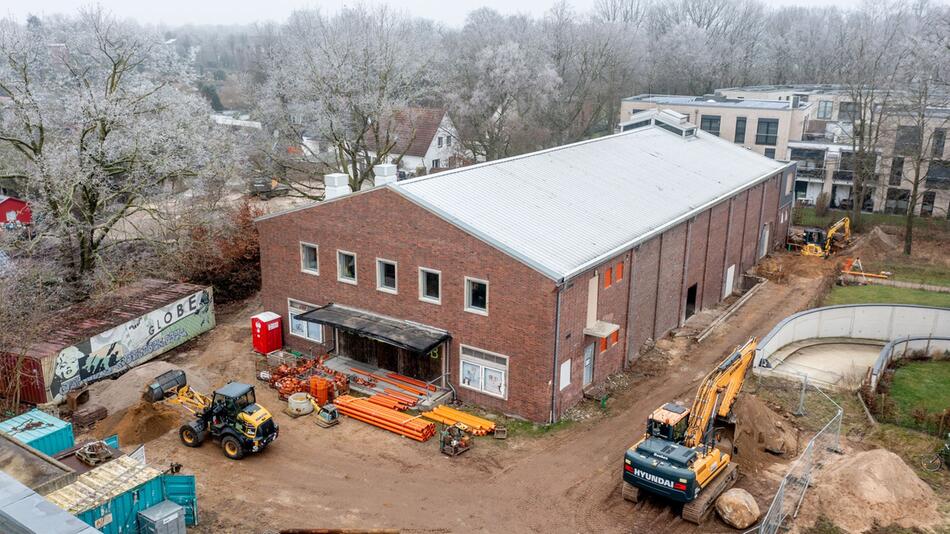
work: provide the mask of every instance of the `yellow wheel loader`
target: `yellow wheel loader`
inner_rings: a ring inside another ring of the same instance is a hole
[[[227,458],[238,460],[248,453],[260,452],[278,437],[279,428],[269,411],[257,404],[253,385],[231,382],[216,390],[210,397],[188,387],[184,371],[174,370],[162,374],[147,387],[144,397],[151,402],[165,401],[180,405],[195,416],[194,420],[181,426],[179,434],[181,440],[187,447],[199,447],[209,436],[220,443]]]

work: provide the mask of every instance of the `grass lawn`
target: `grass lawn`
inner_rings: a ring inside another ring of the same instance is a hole
[[[905,364],[896,370],[890,389],[890,395],[901,414],[908,416],[915,408],[921,408],[932,413],[942,412],[950,406],[950,361],[918,361]]]
[[[817,217],[814,207],[800,208],[800,212],[795,215],[796,224],[826,228],[832,223],[846,216],[850,216],[850,212],[839,210],[829,210],[824,217]],[[900,215],[877,213],[862,213],[861,218],[862,229],[867,230],[874,226],[883,225],[902,227],[906,224],[906,216]],[[930,228],[950,230],[950,220],[940,217],[935,218],[929,217],[914,217],[915,228]]]
[[[869,262],[863,266],[869,272],[885,271],[893,273],[890,279],[918,283],[934,285],[950,286],[950,269],[929,263],[916,262],[910,258],[896,260],[892,259],[875,262]]]
[[[920,290],[883,286],[869,285],[865,286],[835,286],[825,300],[823,305],[861,304],[870,303],[915,304],[950,308],[950,293],[939,293]]]

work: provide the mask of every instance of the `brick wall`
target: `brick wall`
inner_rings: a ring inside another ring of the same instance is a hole
[[[287,321],[287,298],[291,298],[314,305],[337,303],[401,319],[411,320],[447,330],[453,337],[448,361],[451,380],[462,399],[539,421],[549,419],[552,376],[555,282],[387,189],[378,189],[258,222],[261,238],[262,274],[262,298],[265,308],[284,316],[284,332],[290,331]],[[507,401],[459,386],[459,357],[460,343],[509,356]],[[488,317],[464,311],[464,276],[489,280]],[[441,271],[441,305],[419,301],[419,266]],[[376,290],[376,258],[397,261],[397,295]],[[337,281],[337,249],[357,253],[357,286]],[[319,276],[300,272],[299,244],[302,240],[319,246]],[[285,344],[301,350],[311,350],[313,343],[285,333]],[[331,332],[325,332],[325,340],[332,341]]]
[[[630,314],[633,319],[633,323],[628,329],[630,339],[628,343],[628,360],[634,360],[641,346],[653,337],[653,327],[655,322],[656,302],[656,290],[660,266],[660,237],[656,237],[641,244],[633,253],[633,286],[630,301]]]
[[[561,390],[559,374],[557,410],[559,416],[582,398],[583,392],[585,349],[593,344],[594,350],[592,384],[599,384],[609,375],[623,370],[626,351],[630,286],[632,279],[630,272],[632,253],[628,251],[612,258],[598,266],[575,277],[564,286],[561,297],[558,361],[559,365],[570,360],[570,384]],[[589,288],[589,281],[596,276],[597,288],[597,319],[621,326],[616,345],[608,341],[606,350],[601,350],[600,338],[585,335],[583,331],[586,325]],[[622,276],[618,279],[617,266],[622,264]],[[611,283],[605,288],[609,268]]]
[[[656,314],[652,337],[657,339],[670,330],[680,325],[681,304],[680,297],[682,289],[684,262],[686,249],[687,225],[681,224],[663,233],[660,254],[660,266],[656,308]]]
[[[726,249],[727,229],[730,202],[726,201],[718,204],[710,210],[710,219],[704,282],[703,281],[702,301],[704,307],[711,307],[720,301],[722,296],[722,286],[724,282],[724,261]]]

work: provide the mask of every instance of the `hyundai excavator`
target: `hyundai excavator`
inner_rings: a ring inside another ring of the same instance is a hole
[[[717,497],[734,484],[738,477],[738,470],[733,458],[732,440],[734,435],[735,421],[732,408],[744,382],[746,373],[753,359],[757,341],[752,337],[743,345],[739,346],[705,377],[690,408],[678,403],[667,403],[653,412],[647,422],[645,436],[625,452],[622,480],[622,497],[628,501],[637,502],[643,490],[683,504],[682,518],[697,525],[706,517]]]

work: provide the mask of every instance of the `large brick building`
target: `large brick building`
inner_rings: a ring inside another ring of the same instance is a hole
[[[453,388],[461,399],[537,421],[555,421],[589,389],[630,363],[646,340],[659,338],[698,310],[714,306],[733,291],[743,271],[783,242],[787,229],[795,164],[782,164],[702,132],[677,113],[650,111],[637,115],[624,133],[396,183],[260,218],[264,307],[285,317],[285,344],[304,351],[323,350]]]

